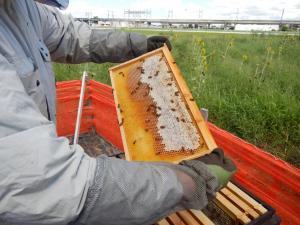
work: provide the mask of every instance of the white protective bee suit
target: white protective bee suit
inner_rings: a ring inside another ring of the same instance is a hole
[[[209,172],[204,164],[199,162],[202,171],[189,170],[181,166],[174,166],[167,164],[134,163],[102,156],[96,159],[90,157],[80,148],[73,152],[66,137],[57,137],[55,125],[55,80],[50,61],[62,63],[107,62],[123,62],[147,52],[147,40],[145,36],[137,34],[111,31],[91,30],[87,24],[74,21],[70,16],[62,15],[58,10],[31,0],[0,0],[0,224],[20,224],[25,225],[40,224],[85,224],[102,225],[117,224],[121,225],[132,224],[151,224],[175,210],[188,207],[200,209],[206,205],[209,197],[214,195],[218,185],[215,176]]]

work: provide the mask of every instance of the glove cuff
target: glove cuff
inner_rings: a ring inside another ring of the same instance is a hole
[[[192,197],[190,193],[185,193],[183,198],[182,204],[184,208],[201,209],[207,205],[208,201],[214,198],[219,186],[218,179],[209,169],[203,162],[195,160],[185,161],[181,162],[177,168],[189,175],[193,179],[195,183],[195,187],[196,189],[192,195]]]
[[[144,35],[132,32],[132,33],[128,34],[130,35],[130,38],[131,46],[134,57],[137,57],[146,53],[147,51],[147,37]]]
[[[218,189],[220,189],[225,186],[230,179],[236,171],[228,171],[217,165],[207,165],[207,166],[209,169],[217,178],[219,185]]]

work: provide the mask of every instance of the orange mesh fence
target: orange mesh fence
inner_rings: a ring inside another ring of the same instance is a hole
[[[117,119],[117,114],[115,106],[113,99],[111,87],[94,81],[90,81],[91,87],[91,95],[93,111],[94,118],[93,119],[93,123],[95,127],[97,133],[105,138],[117,147],[123,151],[123,146],[121,137],[120,130]]]
[[[94,129],[97,133],[105,138],[117,147],[122,150],[123,146],[120,134],[115,107],[112,95],[112,91],[111,87],[92,80],[88,80],[87,85],[80,129],[80,133],[88,132]],[[64,82],[57,82],[57,132],[59,136],[70,136],[74,134],[77,112],[79,101],[81,81],[68,81]]]
[[[235,180],[248,190],[273,207],[281,218],[283,224],[293,225],[300,224],[300,169],[296,168],[284,161],[279,159],[272,155],[245,141],[225,131],[210,123],[209,122],[209,127],[218,145],[223,148],[227,155],[229,155],[235,162],[238,168],[238,172],[235,176]]]
[[[282,224],[291,225],[300,224],[300,169],[296,168],[251,144],[209,123],[209,128],[219,147],[223,148],[226,153],[234,160],[238,167],[238,171],[235,176],[235,180],[258,197],[275,208],[282,220]],[[111,87],[92,80],[89,80],[87,89],[81,127],[81,132],[87,132],[93,129],[99,134],[121,149],[123,149],[122,141],[120,131],[117,120],[117,116]],[[74,134],[75,123],[80,90],[81,81],[57,82],[57,129],[58,135],[70,136]]]
[[[57,115],[56,113],[57,121],[57,131],[58,135],[63,136],[69,136],[74,134],[77,112],[79,102],[80,90],[81,81],[73,81],[67,82],[57,83]],[[90,94],[89,96],[90,88],[88,84],[86,92],[82,116],[82,120],[80,130],[82,132],[86,132],[92,129],[93,122],[92,119],[93,110],[89,103],[90,99]]]

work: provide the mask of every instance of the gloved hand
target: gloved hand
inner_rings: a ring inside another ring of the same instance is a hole
[[[92,225],[101,223],[106,225],[117,224],[131,225],[138,224],[152,224],[175,211],[186,209],[196,209],[201,210],[207,205],[208,201],[214,198],[215,194],[219,189],[235,170],[235,166],[229,159],[225,158],[222,149],[216,149],[210,154],[194,160],[184,161],[179,165],[170,163],[160,162],[130,162],[113,158],[109,158],[102,155],[97,158],[97,164],[93,184],[89,189],[87,199],[85,203],[83,211],[73,224],[81,224]]]
[[[197,173],[199,173],[196,171],[202,168],[199,164],[198,162],[201,162],[205,164],[208,168],[211,173],[216,176],[218,183],[218,189],[220,189],[225,186],[230,179],[234,174],[236,171],[236,167],[232,160],[231,160],[225,156],[223,150],[220,148],[215,148],[211,153],[198,158],[194,160],[184,161],[180,163],[183,166],[185,166],[192,169]]]
[[[147,39],[147,48],[148,52],[152,51],[161,47],[163,47],[163,46],[165,43],[170,51],[172,50],[172,47],[168,38],[163,36],[152,36]]]

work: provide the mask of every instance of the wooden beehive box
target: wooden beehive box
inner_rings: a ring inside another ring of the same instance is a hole
[[[254,199],[235,185],[229,181],[228,185],[219,192],[216,197],[210,208],[214,208],[208,213],[206,209],[202,211],[194,210],[189,210],[181,211],[177,212],[158,222],[156,225],[221,225],[236,225],[257,224],[261,224],[271,218],[270,214],[268,218],[263,218],[269,211],[260,203]]]
[[[110,73],[116,105],[123,143],[127,160],[150,161],[165,161],[177,163],[183,160],[192,159],[211,152],[216,146],[215,142],[183,78],[178,68],[167,47],[165,46],[161,48],[132,60],[114,67],[110,69]]]

